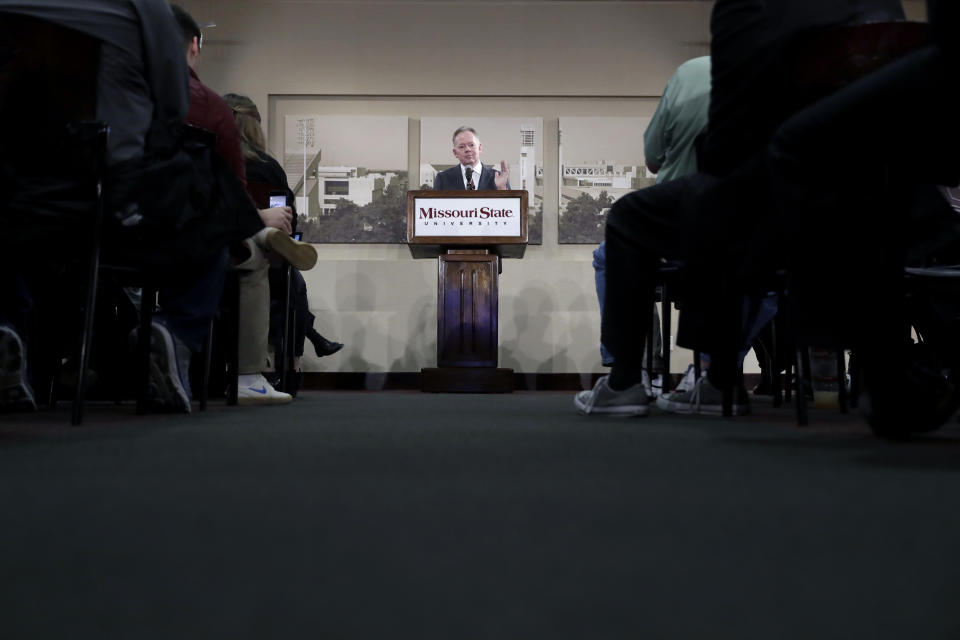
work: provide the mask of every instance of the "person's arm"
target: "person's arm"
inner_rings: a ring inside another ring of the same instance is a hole
[[[667,151],[670,147],[670,137],[669,116],[673,100],[676,72],[668,81],[654,114],[644,133],[644,156],[647,168],[653,173],[657,173],[666,159]]]
[[[186,119],[189,107],[189,88],[187,67],[184,53],[182,36],[168,3],[133,0],[133,5],[140,18],[140,29],[143,45],[145,74],[155,105],[157,116],[165,125],[182,125]]]
[[[497,190],[510,190],[509,177],[509,169],[505,161],[501,159],[500,170],[495,173],[494,181]]]
[[[271,227],[279,229],[288,234],[292,233],[292,208],[289,206],[284,206],[258,210],[265,227]]]

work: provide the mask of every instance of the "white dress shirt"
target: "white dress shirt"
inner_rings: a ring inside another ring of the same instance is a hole
[[[482,163],[478,162],[473,168],[473,174],[471,182],[472,182],[475,190],[478,187],[480,176],[482,169]],[[466,178],[466,167],[462,164],[460,165],[462,177],[465,185],[467,181]]]

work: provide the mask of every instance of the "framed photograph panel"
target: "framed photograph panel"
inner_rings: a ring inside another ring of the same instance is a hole
[[[651,118],[646,117],[563,117],[559,119],[560,138],[558,243],[563,244],[598,244],[603,241],[606,217],[613,202],[626,193],[654,184],[655,178],[646,171],[643,147],[643,134]]]

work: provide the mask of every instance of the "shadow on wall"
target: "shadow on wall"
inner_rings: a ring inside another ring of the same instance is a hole
[[[513,338],[506,340],[501,339],[499,354],[500,366],[513,369],[518,372],[524,372],[523,362],[539,361],[552,348],[547,339],[549,333],[552,313],[556,309],[548,288],[534,280],[519,291],[506,309],[502,309],[499,321],[499,332],[502,337],[504,326],[511,326],[515,333]],[[542,366],[536,369],[542,372]],[[532,367],[526,366],[527,372]]]
[[[407,372],[415,372],[424,367],[436,367],[437,336],[436,300],[427,295],[422,295],[413,300],[407,323],[402,332],[408,337],[402,355],[391,363],[390,371]]]
[[[377,282],[363,272],[355,271],[338,279],[335,286],[335,296],[336,308],[342,311],[374,311],[378,310]],[[390,283],[379,283],[383,286],[389,286]]]
[[[367,341],[374,337],[371,327],[357,325],[350,327],[341,327],[345,334],[345,350],[349,349],[349,353],[343,358],[339,368],[341,371],[354,372],[360,372],[369,371],[375,368],[372,363],[362,356]]]

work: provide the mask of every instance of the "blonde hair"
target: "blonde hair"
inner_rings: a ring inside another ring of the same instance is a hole
[[[266,149],[266,138],[261,125],[261,116],[255,103],[248,97],[231,93],[223,95],[224,100],[234,113],[234,118],[240,135],[243,157],[251,159],[260,159],[261,154],[269,155]]]

